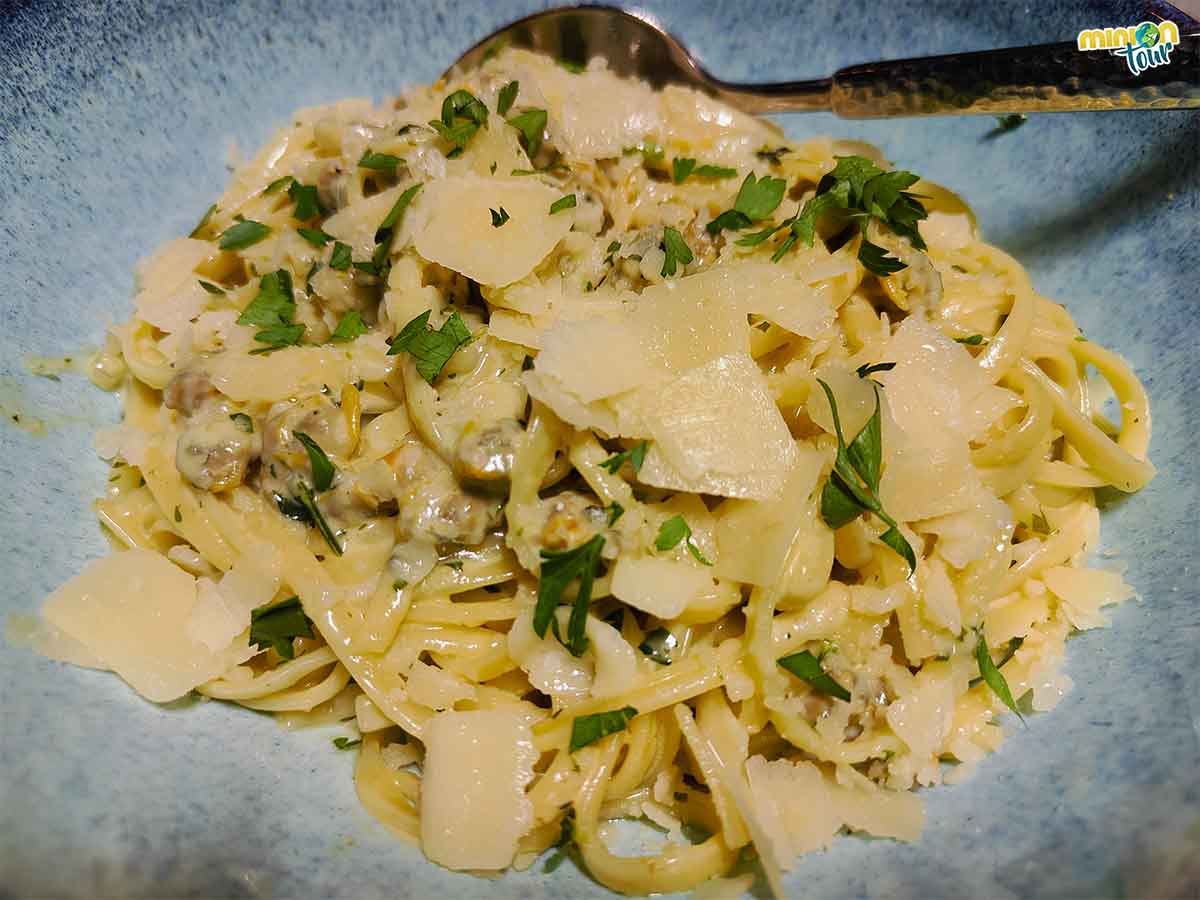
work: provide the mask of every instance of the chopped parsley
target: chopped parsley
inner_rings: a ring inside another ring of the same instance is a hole
[[[884,171],[867,158],[859,156],[838,156],[835,168],[820,180],[815,193],[794,216],[777,225],[739,239],[738,244],[754,247],[785,228],[789,233],[772,254],[772,260],[776,262],[799,241],[811,248],[815,238],[817,220],[823,215],[836,212],[848,220],[862,236],[858,257],[863,266],[876,275],[887,276],[905,268],[906,264],[887,254],[887,250],[866,240],[866,227],[873,218],[900,236],[906,237],[915,249],[924,250],[926,246],[918,231],[918,222],[927,217],[927,212],[917,197],[905,190],[920,179],[917,175],[903,170]]]
[[[806,682],[818,692],[848,702],[852,699],[850,692],[843,687],[824,671],[819,659],[810,652],[806,650],[777,659],[779,665]]]
[[[304,511],[305,515],[304,520],[310,523],[316,528],[333,552],[340,557],[343,552],[342,548],[334,532],[331,528],[318,507],[312,489],[301,481],[298,486],[300,496],[292,502],[299,505]],[[283,505],[279,504],[282,512]]]
[[[790,152],[790,148],[784,146],[780,146],[776,148],[771,148],[764,146],[755,152],[756,157],[765,161],[772,165],[780,166],[782,156]]]
[[[251,353],[266,353],[299,343],[305,329],[304,324],[294,324],[293,320],[296,308],[294,300],[291,274],[285,269],[280,269],[275,272],[264,275],[260,280],[259,292],[236,320],[237,324],[260,327],[253,339],[268,345]]]
[[[308,221],[322,214],[323,210],[320,205],[317,188],[311,185],[304,185],[294,179],[288,189],[288,196],[295,203],[294,218],[299,221]]]
[[[840,528],[865,512],[872,512],[889,526],[879,539],[904,558],[913,572],[916,568],[916,557],[911,546],[901,533],[897,524],[884,510],[878,496],[882,457],[880,401],[878,387],[874,386],[875,396],[875,412],[848,447],[845,443],[835,398],[827,382],[817,379],[829,402],[837,440],[837,450],[833,469],[821,493],[821,516],[831,529]]]
[[[245,433],[254,433],[254,425],[253,420],[248,414],[239,412],[230,415],[229,417],[237,429]]]
[[[358,164],[359,168],[383,172],[393,175],[401,161],[399,157],[391,154],[373,152],[368,148],[364,153]]]
[[[360,745],[362,742],[361,738],[357,739],[353,739],[342,736],[331,739],[334,747],[339,750],[348,750]]]
[[[574,845],[574,825],[575,817],[573,807],[567,811],[562,820],[560,827],[560,836],[554,845],[555,851],[547,860],[543,868],[543,872],[548,874],[554,872],[568,857]]]
[[[340,241],[336,241],[332,250],[329,262],[330,268],[341,271],[345,271],[349,269],[352,263],[352,251],[350,246]]]
[[[298,637],[313,638],[314,634],[311,621],[305,613],[298,597],[294,596],[274,605],[268,604],[252,610],[249,640],[259,651],[274,648],[281,659],[290,660],[294,658],[293,640]]]
[[[664,229],[662,245],[665,255],[661,275],[665,277],[671,277],[675,275],[679,264],[685,265],[693,261],[694,255],[679,232],[675,229],[669,226]]]
[[[673,662],[671,654],[678,645],[678,639],[666,628],[659,627],[648,633],[638,648],[641,652],[655,662],[662,665],[669,665]]]
[[[642,441],[630,449],[616,453],[598,464],[610,473],[615,475],[627,461],[631,464],[635,473],[639,472],[644,462],[648,447],[648,441]]]
[[[431,386],[440,374],[446,363],[459,348],[470,342],[472,335],[457,312],[452,313],[439,329],[435,330],[429,327],[428,322],[431,312],[427,310],[408,322],[390,343],[389,355],[396,355],[407,350],[414,358],[418,372]]]
[[[713,564],[706,559],[694,541],[692,531],[682,515],[675,515],[662,523],[654,545],[658,551],[666,551],[674,548],[682,541],[686,541],[686,548],[693,557],[702,564],[708,566]]]
[[[210,294],[219,295],[225,295],[225,290],[218,286],[209,282],[199,279],[199,284],[204,290]]]
[[[221,250],[237,250],[244,249],[261,241],[271,233],[270,227],[262,223],[253,220],[243,219],[224,231],[220,236],[218,245]]]
[[[665,155],[664,149],[660,146],[651,142],[643,142],[635,146],[627,147],[622,150],[622,155],[627,155],[640,154],[643,159],[643,163],[654,167],[663,162]]]
[[[724,212],[705,226],[709,233],[715,235],[723,229],[740,230],[769,216],[779,205],[787,188],[784,179],[765,176],[758,178],[751,171],[742,183],[732,209]]]
[[[577,207],[577,201],[574,193],[565,195],[551,204],[549,212],[552,216],[564,210]]]
[[[896,366],[896,362],[884,362],[886,363],[864,364],[856,368],[856,374],[861,378],[867,378],[872,374],[879,372],[884,372],[893,370]]]
[[[501,116],[505,116],[511,108],[518,95],[520,86],[518,81],[514,80],[504,85],[499,92],[497,103],[497,114]]]
[[[320,229],[313,229],[302,227],[297,229],[297,233],[306,241],[313,246],[319,248],[323,248],[333,237]]]
[[[218,210],[217,204],[212,204],[205,212],[200,220],[189,234],[189,238],[199,238],[209,224],[213,216]]]
[[[539,637],[544,637],[552,622],[555,626],[555,634],[573,656],[581,656],[587,648],[588,640],[585,633],[587,612],[605,538],[597,534],[584,544],[566,551],[540,550],[541,561],[539,575],[538,596],[532,623],[533,629]],[[555,611],[562,601],[563,595],[569,584],[576,579],[580,582],[569,619],[566,641],[558,632]]]
[[[586,69],[586,65],[581,62],[562,58],[558,60],[559,66],[565,70],[573,74],[582,74]]]
[[[614,501],[607,509],[607,524],[610,528],[618,521],[625,512],[624,507],[616,501]]]
[[[1016,703],[1006,680],[999,667],[992,661],[989,649],[982,629],[979,629],[975,651],[975,655],[982,679],[996,696],[1024,723],[1024,718]]]
[[[294,182],[294,177],[290,175],[286,175],[274,180],[266,186],[262,192],[262,196],[269,196],[275,193]]]
[[[382,280],[386,280],[388,269],[387,263],[395,235],[395,231],[401,220],[405,211],[422,187],[422,183],[416,183],[405,190],[400,196],[376,231],[375,238],[376,246],[371,262],[375,272]]]
[[[697,167],[697,160],[690,158],[677,158],[672,161],[672,180],[679,185],[691,175],[702,178],[719,179],[735,177],[737,173],[737,169],[713,165],[701,165]]]
[[[984,343],[984,337],[980,334],[972,334],[971,336],[955,338],[955,342],[969,346],[978,346]]]
[[[460,155],[467,144],[480,128],[486,126],[488,111],[485,105],[468,91],[460,89],[447,96],[443,102],[440,120],[432,120],[428,123],[443,139],[453,144],[454,148],[447,156],[454,157]]]
[[[344,314],[338,323],[330,338],[331,342],[338,343],[349,342],[361,335],[366,334],[368,330],[362,319],[360,312],[356,310],[350,310]]]
[[[298,431],[293,434],[304,447],[309,459],[313,477],[313,483],[317,492],[328,490],[331,485],[336,472],[335,467],[322,449],[310,435]]]
[[[491,216],[492,227],[498,228],[504,225],[510,220],[510,216],[502,205],[498,211],[493,209],[489,209]]]
[[[615,254],[621,249],[621,245],[619,241],[614,240],[606,247],[606,255],[604,261],[605,265],[613,265]]]
[[[531,161],[536,156],[543,142],[544,131],[548,120],[548,115],[546,109],[529,109],[507,120],[508,124],[515,128],[521,135],[522,144]]]
[[[638,714],[636,709],[630,705],[620,709],[580,716],[573,720],[568,752],[573,753],[611,734],[625,730],[629,722]]]
[[[1020,113],[1013,113],[995,117],[997,124],[995,128],[989,134],[989,136],[995,136],[1013,131],[1022,126],[1028,121],[1028,117],[1024,114]]]

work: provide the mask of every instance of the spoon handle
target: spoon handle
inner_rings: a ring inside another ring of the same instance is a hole
[[[831,80],[752,86],[718,84],[717,93],[750,112],[767,113],[831,110],[839,116],[856,119],[937,115],[988,114],[1090,110],[1196,108],[1200,106],[1200,33],[1185,35],[1169,52],[1169,62],[1148,66],[1135,75],[1131,68],[1154,58],[1154,47],[1130,59],[1105,49],[1079,50],[1074,42],[871,63],[840,69]],[[1164,54],[1160,44],[1158,58]]]

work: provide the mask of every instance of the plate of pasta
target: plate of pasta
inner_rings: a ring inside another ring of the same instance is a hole
[[[146,13],[195,71],[166,79],[167,48],[146,46],[115,3],[84,23],[57,18],[43,34],[50,57],[96,34],[100,83],[0,88],[27,117],[0,112],[0,214],[9,238],[0,284],[13,301],[5,335],[6,607],[3,878],[19,895],[380,895],[530,896],[1181,895],[1195,887],[1196,796],[1194,519],[1198,492],[1188,465],[1198,376],[1187,365],[1196,272],[1185,251],[1200,184],[1194,113],[872,124],[753,118],[695,91],[617,77],[600,58],[575,63],[499,46],[478,69],[430,80],[474,31],[523,11],[513,2],[446,23],[418,4],[385,14],[389,27],[331,35],[292,9],[282,30],[247,5],[221,11],[235,55],[218,66],[200,10]],[[786,50],[768,22],[695,20],[664,4],[666,23],[693,28],[716,62],[747,68],[739,36]],[[891,33],[925,52],[951,49],[951,5],[896,17]],[[0,51],[29,73],[37,11],[0,25]],[[970,40],[1014,44],[1025,38],[980,24]],[[824,47],[821,67],[847,62],[854,48]],[[1053,7],[1043,17],[1065,33],[1075,14]],[[124,47],[133,68],[116,71],[107,47]],[[1099,867],[1094,858],[1117,839],[1127,848]]]

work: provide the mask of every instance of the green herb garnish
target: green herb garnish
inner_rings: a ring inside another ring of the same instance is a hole
[[[334,747],[339,750],[349,750],[363,743],[361,739],[352,739],[342,736],[331,739]]]
[[[390,154],[373,152],[368,148],[364,153],[358,164],[359,168],[385,172],[394,175],[397,167],[401,161],[400,157]]]
[[[422,187],[422,183],[416,183],[405,190],[399,197],[377,230],[375,236],[376,247],[371,260],[375,272],[382,280],[386,280],[388,268],[387,263],[395,236],[395,232],[405,211]]]
[[[390,343],[389,355],[396,355],[406,350],[414,357],[419,374],[430,384],[434,382],[448,361],[459,348],[470,342],[472,335],[457,312],[452,313],[439,329],[435,330],[427,326],[431,311],[427,310],[410,321]]]
[[[302,227],[297,229],[297,233],[306,241],[315,247],[319,248],[323,248],[333,237],[320,229],[313,229]]]
[[[268,196],[277,192],[283,188],[291,185],[295,180],[293,176],[289,175],[285,175],[272,181],[266,186],[262,192],[262,196]]]
[[[447,155],[452,157],[460,155],[479,128],[486,125],[488,114],[486,106],[468,91],[460,89],[447,96],[443,102],[440,120],[430,120],[429,125],[445,140],[455,145],[454,149]]]
[[[358,310],[350,310],[342,316],[329,340],[335,343],[349,342],[361,335],[366,334],[368,330]]]
[[[253,419],[247,414],[239,412],[230,415],[229,417],[237,429],[245,433],[254,433],[254,426]]]
[[[511,108],[519,92],[519,81],[513,80],[504,85],[499,92],[497,103],[497,114],[501,116],[506,115]]]
[[[492,226],[498,228],[502,226],[510,220],[510,216],[502,205],[499,210],[489,209],[491,214]]]
[[[274,648],[279,656],[287,661],[294,658],[293,640],[298,637],[313,638],[314,634],[311,621],[305,613],[298,597],[294,596],[274,605],[265,605],[252,610],[249,640],[259,651]]]
[[[522,142],[529,158],[533,160],[542,145],[544,132],[548,119],[548,115],[546,109],[529,109],[507,120],[508,124],[518,130],[522,137]]]
[[[288,189],[288,196],[295,203],[294,218],[299,221],[307,221],[322,214],[317,188],[311,185],[304,185],[294,179]]]
[[[706,559],[694,541],[692,531],[682,515],[675,515],[662,523],[654,545],[658,551],[666,551],[672,549],[682,541],[686,541],[686,547],[689,553],[702,564],[708,566],[713,564]]]
[[[635,473],[639,472],[644,462],[648,447],[648,441],[642,441],[630,449],[616,453],[598,464],[610,473],[615,475],[627,461],[631,464]]]
[[[244,249],[261,241],[271,233],[271,229],[266,225],[257,221],[244,219],[236,223],[221,234],[218,245],[221,250],[237,250]]]
[[[213,216],[218,210],[217,204],[212,204],[205,212],[200,220],[189,234],[189,238],[197,239],[207,227]]]
[[[581,656],[588,646],[588,640],[585,633],[587,612],[605,538],[598,534],[582,545],[566,551],[540,551],[541,561],[539,576],[538,597],[533,618],[533,628],[538,637],[544,637],[555,617],[555,611],[560,604],[565,590],[572,581],[579,579],[578,589],[569,620],[566,640],[559,639],[573,656]]]
[[[336,470],[334,466],[320,446],[308,434],[298,431],[293,433],[297,440],[304,446],[310,461],[314,486],[317,492],[323,492],[331,486]]]
[[[611,734],[625,730],[629,722],[638,714],[636,709],[630,706],[626,706],[620,709],[581,716],[573,721],[568,752],[573,753]]]
[[[612,527],[621,517],[625,511],[623,506],[614,500],[613,502],[607,509],[607,526]]]
[[[350,246],[340,241],[336,241],[330,257],[329,264],[330,268],[341,271],[348,270],[352,263],[352,251]]]
[[[883,372],[890,371],[895,368],[896,362],[886,362],[884,363],[866,364],[859,366],[856,370],[856,374],[861,378],[866,378],[877,372]]]
[[[822,491],[821,502],[821,516],[830,528],[838,529],[869,510],[890,527],[879,539],[903,557],[913,572],[917,568],[913,549],[901,533],[897,524],[884,510],[878,496],[882,457],[880,400],[878,387],[874,385],[875,407],[873,415],[848,447],[845,443],[835,398],[827,382],[817,379],[828,399],[834,424],[838,446],[833,469]]]
[[[334,553],[340,557],[343,552],[342,548],[334,532],[328,524],[318,506],[311,488],[301,481],[298,485],[299,495],[296,501],[304,510],[307,516],[306,520],[313,524]]]
[[[697,160],[690,158],[677,158],[672,161],[672,179],[677,184],[682,183],[691,175],[702,178],[721,179],[735,177],[737,173],[737,169],[712,165],[702,165],[697,168]]]
[[[686,265],[693,261],[694,255],[685,242],[681,234],[675,229],[669,226],[664,228],[662,247],[665,253],[664,261],[661,273],[664,277],[671,277],[675,275],[679,264]]]
[[[771,148],[764,146],[755,152],[756,157],[765,161],[772,165],[780,165],[782,156],[790,152],[790,148],[783,146],[775,148]]]
[[[554,845],[555,851],[547,860],[543,868],[544,873],[553,873],[566,860],[574,844],[574,823],[575,817],[573,807],[567,811],[562,820],[560,827],[560,836]]]
[[[225,290],[218,286],[209,282],[199,279],[199,284],[204,290],[210,294],[219,295],[225,295]]]
[[[984,337],[980,334],[972,334],[971,336],[955,338],[956,342],[969,346],[978,346],[984,343]]]
[[[982,679],[996,696],[1024,723],[1024,719],[1014,699],[1005,677],[992,660],[983,630],[979,629],[975,655]]]
[[[709,233],[715,235],[723,229],[740,230],[769,216],[779,205],[786,189],[786,183],[783,179],[766,176],[757,179],[754,173],[749,173],[740,188],[732,209],[724,212],[705,226]]]
[[[262,276],[258,293],[237,319],[237,324],[260,327],[253,338],[269,346],[251,352],[266,353],[299,343],[305,329],[304,324],[293,324],[295,308],[291,275],[285,268]]]
[[[564,210],[576,207],[577,203],[575,194],[571,193],[564,196],[552,203],[549,210],[549,214],[553,215]]]
[[[809,684],[820,693],[848,702],[851,700],[851,694],[824,671],[819,660],[810,652],[806,650],[777,659],[778,664]]]

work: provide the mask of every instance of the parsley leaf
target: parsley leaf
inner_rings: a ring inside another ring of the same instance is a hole
[[[576,196],[573,193],[565,195],[550,205],[549,213],[552,215],[567,209],[574,208],[577,206]]]
[[[780,165],[782,156],[790,152],[790,148],[783,146],[775,148],[771,148],[764,146],[755,152],[756,157],[765,161],[773,165]]]
[[[352,251],[350,246],[337,240],[333,248],[329,262],[330,268],[341,271],[349,270],[352,262]]]
[[[262,196],[268,196],[277,192],[285,186],[289,186],[296,180],[290,175],[286,175],[274,180],[266,186],[262,192]]]
[[[823,488],[821,498],[821,516],[830,528],[840,528],[865,512],[873,513],[890,527],[879,539],[904,558],[913,572],[917,568],[914,550],[900,532],[897,523],[884,510],[878,496],[882,454],[879,391],[875,386],[875,409],[872,417],[848,447],[845,443],[835,397],[827,382],[817,379],[829,402],[836,433],[837,451],[833,469]]]
[[[497,103],[497,115],[504,116],[510,110],[519,92],[519,81],[513,80],[504,85],[499,92]]]
[[[955,338],[955,342],[969,346],[978,346],[984,344],[984,339],[982,335],[977,333],[964,337]]]
[[[314,638],[311,621],[304,612],[298,597],[294,596],[279,603],[265,605],[252,610],[249,640],[259,650],[274,648],[280,657],[286,660],[294,659],[293,639],[297,637]]]
[[[737,168],[732,168],[706,164],[698,166],[693,173],[696,177],[715,179],[725,179],[737,176]]]
[[[218,286],[209,282],[199,279],[200,286],[207,292],[214,295],[225,295],[225,290]]]
[[[714,235],[724,229],[739,230],[768,217],[779,205],[786,189],[786,182],[782,179],[764,175],[760,180],[751,171],[742,183],[732,209],[724,212],[706,226],[707,230]]]
[[[332,742],[336,749],[341,750],[346,750],[354,748],[362,743],[361,738],[357,739],[352,739],[342,736],[332,738]]]
[[[823,670],[820,661],[810,652],[806,650],[777,659],[777,664],[808,683],[818,692],[847,702],[851,701],[851,694]]]
[[[299,504],[307,515],[307,521],[314,525],[333,552],[340,557],[343,551],[334,531],[331,529],[317,505],[312,489],[302,482],[298,484],[299,496],[294,502]]]
[[[457,312],[452,313],[438,330],[429,329],[428,320],[431,313],[427,310],[411,320],[391,342],[388,355],[395,355],[406,350],[415,358],[417,371],[429,384],[433,383],[453,354],[472,339],[471,334]]]
[[[540,551],[541,559],[537,600],[532,623],[535,633],[543,638],[555,617],[555,610],[561,603],[564,591],[571,582],[578,578],[579,584],[568,625],[568,639],[561,641],[571,654],[578,657],[587,649],[588,641],[585,633],[587,612],[605,538],[597,534],[584,544],[566,551]]]
[[[861,378],[866,378],[875,373],[889,371],[893,370],[896,366],[896,362],[884,362],[886,363],[867,364],[863,364],[856,369],[856,374]]]
[[[859,249],[858,258],[866,269],[877,275],[887,276],[906,268],[906,264],[895,257],[888,256],[886,249],[871,242],[864,236]]]
[[[236,223],[221,234],[218,245],[221,250],[235,250],[247,248],[261,241],[272,232],[268,225],[252,220],[245,219]]]
[[[522,143],[531,161],[536,156],[543,142],[544,131],[548,120],[548,115],[546,109],[529,109],[507,120],[508,124],[518,130],[522,137]]]
[[[629,722],[638,714],[633,706],[626,706],[621,709],[580,716],[573,721],[568,752],[573,753],[611,734],[625,730]]]
[[[681,234],[675,229],[669,226],[664,229],[662,246],[665,252],[665,256],[661,274],[665,277],[675,276],[678,264],[685,265],[693,261],[694,255],[685,242]]]
[[[997,124],[985,137],[989,138],[1013,131],[1025,124],[1029,120],[1025,114],[1017,113],[995,116]]]
[[[306,329],[305,325],[300,323],[267,327],[255,333],[254,339],[267,345],[267,346],[250,351],[252,355],[265,354],[291,346],[299,344]]]
[[[349,342],[361,335],[366,334],[368,330],[358,310],[351,310],[343,314],[329,340],[335,343]]]
[[[672,162],[672,179],[677,184],[682,183],[692,172],[695,168],[697,163],[696,159],[692,158],[675,158]]]
[[[1014,699],[1005,677],[992,660],[982,628],[978,633],[978,638],[975,650],[976,659],[982,679],[996,696],[1024,723],[1024,719]]]
[[[229,418],[239,430],[245,433],[254,433],[254,425],[253,420],[247,413],[239,413],[230,414]]]
[[[399,197],[377,230],[375,236],[376,247],[371,260],[375,272],[382,280],[386,280],[388,268],[387,263],[394,240],[396,228],[399,224],[405,211],[422,187],[422,183],[416,183],[405,190]]]
[[[313,246],[319,248],[323,248],[333,237],[320,229],[311,229],[302,227],[297,229],[297,232],[302,238]]]
[[[615,501],[608,507],[607,520],[607,524],[610,528],[618,521],[625,512],[624,507],[616,501]]]
[[[646,634],[645,638],[638,648],[641,652],[655,662],[661,665],[670,665],[672,661],[671,652],[678,646],[678,639],[666,628],[659,627]]]
[[[237,318],[237,324],[264,327],[291,325],[295,312],[291,275],[286,269],[280,269],[262,276],[257,294]]]
[[[331,486],[336,470],[334,466],[320,446],[307,434],[299,431],[293,433],[296,438],[304,447],[308,456],[312,472],[314,485],[317,492],[325,491]]]
[[[213,216],[218,210],[218,206],[214,203],[207,209],[198,223],[189,234],[189,237],[194,239],[199,237],[208,226]]]
[[[510,219],[509,215],[502,205],[499,210],[495,210],[489,209],[491,216],[493,227],[498,228],[507,223]]]
[[[704,565],[711,566],[711,562],[705,558],[693,539],[693,534],[683,515],[675,515],[662,523],[655,544],[656,550],[663,551],[672,549],[682,541],[686,541],[686,548],[691,555]]]
[[[304,185],[294,179],[288,189],[288,196],[295,203],[294,218],[299,221],[307,221],[322,214],[322,210],[319,201],[317,187],[310,185]]]
[[[635,473],[639,472],[644,462],[648,446],[648,441],[642,441],[630,449],[614,454],[598,464],[610,473],[615,475],[626,462],[630,463]]]
[[[574,823],[575,819],[574,808],[567,811],[562,820],[560,827],[560,835],[554,846],[556,852],[548,858],[543,868],[543,872],[548,874],[554,872],[567,858],[574,844]]]
[[[401,161],[399,157],[391,154],[373,152],[368,148],[364,153],[358,164],[359,168],[385,172],[394,175],[397,167]]]
[[[468,91],[460,89],[447,96],[443,102],[440,120],[433,120],[428,123],[444,139],[456,145],[448,156],[458,156],[481,126],[485,126],[488,115],[487,107]]]

